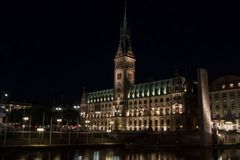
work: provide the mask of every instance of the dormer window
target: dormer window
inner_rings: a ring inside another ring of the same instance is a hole
[[[231,83],[230,86],[230,88],[233,88],[233,83]]]
[[[222,89],[225,89],[227,87],[224,85],[222,85]]]

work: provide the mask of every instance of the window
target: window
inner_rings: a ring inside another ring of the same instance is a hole
[[[240,82],[238,82],[238,87],[240,87]]]
[[[161,120],[161,125],[165,124],[164,123],[164,120]]]
[[[141,126],[142,125],[142,121],[140,120],[139,122],[139,126]]]
[[[170,120],[168,119],[167,121],[167,125],[169,125],[170,124]]]
[[[160,109],[160,115],[163,115],[163,109]]]
[[[169,113],[169,108],[165,108],[167,109],[165,111],[167,116]]]
[[[134,101],[135,106],[137,103],[137,101]]]
[[[152,99],[151,100],[150,98],[149,103],[152,103]]]
[[[230,85],[230,88],[234,88],[232,87],[234,86],[232,82]]]
[[[158,125],[158,121],[156,119],[155,121],[155,126],[157,126]]]
[[[134,126],[138,125],[137,124],[137,121],[134,121]]]
[[[142,101],[140,99],[139,104],[142,104]]]
[[[155,99],[154,102],[157,103],[158,101],[158,99]]]
[[[144,100],[144,104],[147,104],[147,100]]]
[[[129,102],[129,105],[132,105],[132,102]]]
[[[166,98],[166,102],[169,102],[169,98]]]
[[[144,120],[144,124],[146,127],[147,123],[147,120]]]
[[[163,102],[163,98],[160,98],[160,102]]]

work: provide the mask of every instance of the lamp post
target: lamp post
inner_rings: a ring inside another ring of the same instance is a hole
[[[60,132],[59,136],[61,139],[62,127],[62,119],[57,119],[58,126],[60,127]]]
[[[37,127],[37,132],[39,132],[39,138],[38,136],[39,140],[39,144],[40,142],[40,135],[43,134],[44,130],[44,128],[42,127],[38,128]]]
[[[30,120],[29,119],[29,117],[23,117],[23,122],[24,122],[22,126],[22,138],[23,140],[24,133],[23,133],[26,127],[26,121]]]
[[[78,105],[74,105],[73,108],[77,113],[77,126],[76,124],[77,128],[76,126],[77,138],[78,138],[79,124],[79,112],[80,106]]]
[[[30,139],[31,127],[31,118],[30,116],[29,125],[29,131],[28,140],[28,144],[30,144]]]
[[[87,145],[88,143],[88,138],[89,126],[88,126],[90,122],[91,121],[87,120],[85,121],[86,125],[85,125],[87,128]]]

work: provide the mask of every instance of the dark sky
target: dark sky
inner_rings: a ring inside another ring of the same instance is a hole
[[[89,91],[112,88],[113,84],[113,59],[118,45],[120,26],[123,16],[124,0],[103,1],[95,0],[73,2],[67,1],[63,2],[59,1],[44,3],[40,1],[28,2],[19,1],[14,3],[0,4],[0,76],[0,89],[10,92],[10,95],[39,103],[51,103],[62,98],[69,103],[80,101],[80,97],[83,86]],[[240,62],[240,11],[237,4],[230,4],[227,0],[223,3],[215,2],[208,3],[141,0],[129,0],[127,4],[128,20],[130,28],[133,50],[136,56],[136,66],[137,82],[162,79],[172,77],[176,64],[182,74],[186,71],[191,78],[196,78],[196,68],[201,67],[208,69],[210,81],[225,74],[234,74],[239,75]]]

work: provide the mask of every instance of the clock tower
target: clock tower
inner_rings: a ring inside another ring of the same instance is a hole
[[[126,8],[126,4],[125,6],[125,10],[123,22],[120,32],[120,39],[119,44],[116,55],[115,54],[114,65],[114,105],[115,117],[118,117],[118,124],[115,124],[115,127],[119,127],[116,129],[124,129],[126,127],[124,118],[125,116],[125,112],[127,108],[127,96],[132,86],[134,85],[135,81],[135,57],[132,51],[131,43],[130,38],[129,31],[127,25]]]

